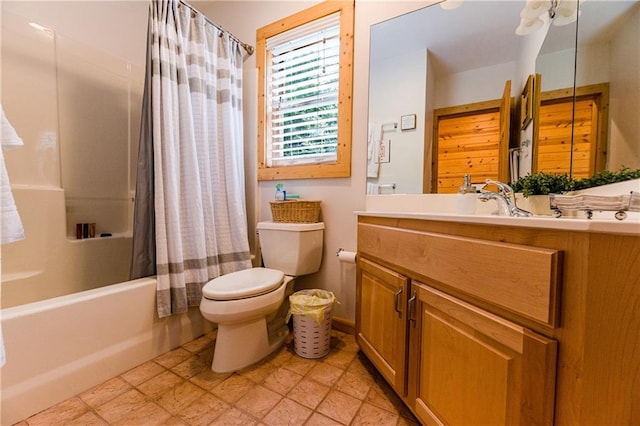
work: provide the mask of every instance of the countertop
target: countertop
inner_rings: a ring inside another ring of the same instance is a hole
[[[524,218],[492,215],[488,214],[465,215],[449,213],[419,212],[364,211],[356,211],[355,214],[359,216],[369,216],[414,219],[492,225],[512,226],[529,228],[558,229],[563,230],[640,236],[640,220],[634,215],[630,214],[628,218],[623,220],[616,220],[611,212],[611,218],[600,218],[588,219],[565,217],[558,218],[543,216],[537,216]]]

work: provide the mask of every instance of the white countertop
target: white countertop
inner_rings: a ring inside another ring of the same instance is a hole
[[[357,216],[370,216],[427,220],[478,224],[512,226],[531,228],[553,229],[628,235],[640,236],[640,220],[634,217],[620,221],[613,218],[613,212],[611,212],[611,219],[598,218],[594,219],[585,219],[564,217],[558,218],[543,216],[537,216],[524,218],[492,215],[488,214],[464,215],[452,213],[414,212],[370,211],[356,211]]]
[[[477,201],[475,215],[464,215],[456,213],[456,194],[395,194],[391,195],[367,195],[365,210],[354,212],[360,216],[371,216],[414,219],[492,225],[512,226],[543,229],[555,229],[564,230],[640,236],[640,212],[628,210],[626,219],[620,221],[614,218],[614,211],[593,211],[592,219],[587,219],[584,212],[579,211],[569,212],[559,218],[548,216],[518,217],[497,216],[497,205],[494,201],[485,202]],[[640,192],[640,179],[632,180],[585,190],[577,193],[597,195],[610,195],[627,194],[631,191]]]

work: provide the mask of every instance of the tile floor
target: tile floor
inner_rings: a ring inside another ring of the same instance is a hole
[[[333,330],[331,338],[331,351],[325,358],[315,360],[302,358],[295,354],[292,340],[260,363],[233,374],[218,374],[210,371],[215,335],[215,331],[160,356],[77,396],[73,397],[18,423],[19,426],[54,425],[306,425],[419,425],[414,417],[358,348],[352,335]]]

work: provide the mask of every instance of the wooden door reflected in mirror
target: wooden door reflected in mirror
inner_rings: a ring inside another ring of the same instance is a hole
[[[604,170],[606,166],[608,122],[609,88],[607,83],[593,85],[576,88],[575,109],[572,88],[541,93],[535,120],[534,138],[539,142],[534,145],[534,159],[532,172],[540,172],[560,174],[566,174],[576,179],[593,176],[596,172]]]
[[[494,179],[506,182],[508,178],[508,154],[511,116],[511,81],[506,81],[501,99],[443,108],[434,110],[434,129],[432,153],[432,169],[430,175],[425,174],[424,179],[425,192],[448,193],[455,193],[462,184],[464,175],[471,174],[472,184],[482,184],[487,179]]]

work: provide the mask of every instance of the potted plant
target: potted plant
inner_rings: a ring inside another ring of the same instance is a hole
[[[516,180],[512,186],[512,188],[516,194],[516,202],[518,206],[537,215],[552,215],[549,200],[549,194],[559,194],[573,190],[575,182],[566,174],[558,174],[539,172],[533,174],[529,174]]]
[[[623,165],[619,171],[610,171],[606,170],[598,172],[591,177],[581,179],[574,181],[574,190],[581,190],[604,185],[636,179],[640,179],[640,169],[636,169],[634,170],[624,166]]]
[[[566,174],[556,174],[541,172],[530,174],[523,177],[518,178],[511,188],[517,193],[522,193],[523,197],[527,198],[533,195],[539,195],[558,194],[569,191],[574,190],[574,186],[575,182]]]
[[[512,188],[516,194],[516,201],[518,206],[535,214],[541,214],[546,215],[551,213],[549,206],[548,194],[556,194],[587,189],[636,179],[640,179],[640,169],[633,169],[623,166],[617,171],[612,171],[606,170],[595,173],[593,176],[576,180],[572,179],[566,174],[555,174],[540,172],[522,177],[516,180],[512,186]]]

